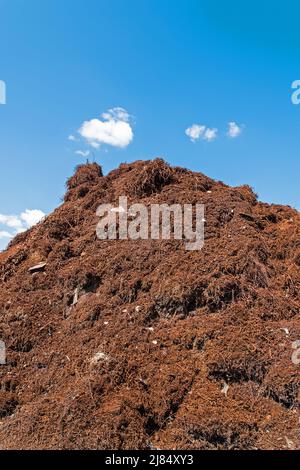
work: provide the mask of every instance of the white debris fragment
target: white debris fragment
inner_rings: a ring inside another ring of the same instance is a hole
[[[152,327],[148,327],[147,330],[151,332],[155,331],[154,330],[154,328]]]
[[[136,306],[135,309],[136,312],[138,313],[139,312],[141,307],[140,306]]]
[[[77,287],[74,292],[73,300],[72,305],[75,306],[78,302],[79,294],[79,290]]]
[[[109,323],[110,322],[106,321],[105,320],[104,325],[108,325]]]
[[[34,266],[29,268],[28,271],[31,273],[40,272],[38,271],[43,271],[47,264],[46,262],[42,262]]]
[[[90,362],[91,362],[92,365],[99,364],[97,363],[107,361],[109,360],[109,356],[106,353],[102,352],[97,352],[92,358]]]
[[[297,340],[292,343],[292,348],[294,351],[292,355],[292,361],[294,365],[299,365],[300,363],[300,340]]]
[[[158,342],[157,340],[153,340],[152,342],[155,346],[156,344],[157,346]]]
[[[290,449],[295,450],[295,445],[293,441],[287,437],[285,435],[286,444],[287,442],[287,447]]]
[[[289,336],[290,333],[288,328],[280,328],[280,330],[284,331],[287,336]]]
[[[223,393],[227,398],[227,396],[229,389],[229,385],[226,383],[225,382],[221,391],[221,393]]]

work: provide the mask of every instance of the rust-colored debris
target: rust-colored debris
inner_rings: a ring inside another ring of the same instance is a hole
[[[300,279],[300,221],[298,212],[289,207],[260,203],[249,186],[232,188],[198,173],[171,167],[161,160],[122,165],[104,177],[98,164],[80,166],[68,183],[64,203],[42,222],[27,232],[17,236],[0,256],[0,338],[6,345],[6,365],[0,365],[0,442],[3,449],[300,449],[299,404],[300,364],[292,360],[300,333],[299,295]],[[202,251],[185,251],[184,241],[127,240],[103,241],[96,238],[97,208],[101,203],[111,203],[117,208],[120,195],[127,195],[130,202],[180,204],[205,203],[205,243]],[[47,265],[33,270],[42,260]]]

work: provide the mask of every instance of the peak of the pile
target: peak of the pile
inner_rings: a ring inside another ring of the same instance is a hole
[[[192,183],[192,179],[197,179],[198,189],[209,190],[216,182],[203,174],[194,172],[182,167],[176,166],[172,166],[162,158],[156,158],[151,160],[139,160],[128,163],[122,163],[115,169],[111,170],[108,174],[104,176],[101,165],[94,163],[88,163],[77,166],[73,176],[67,180],[67,191],[64,198],[65,202],[78,200],[85,196],[93,188],[97,188],[107,189],[110,185],[119,181],[124,181],[124,189],[128,196],[132,196],[140,198],[150,196],[155,193],[160,191],[166,186],[173,184],[179,184],[183,176]]]

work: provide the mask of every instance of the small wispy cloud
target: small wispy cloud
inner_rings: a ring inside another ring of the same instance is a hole
[[[89,150],[83,151],[85,150],[78,150],[74,152],[76,153],[76,154],[81,156],[84,157],[88,157],[90,155],[90,151]]]
[[[101,119],[97,118],[84,122],[78,131],[79,135],[84,138],[87,143],[94,148],[98,148],[104,144],[115,147],[124,148],[128,146],[133,141],[133,131],[129,121],[130,121],[130,115],[126,110],[120,107],[119,107],[109,109],[109,110],[101,115]]]
[[[242,132],[242,126],[237,124],[236,122],[232,121],[233,122],[229,122],[228,125],[227,136],[231,138],[235,138],[239,136]]]
[[[210,128],[203,125],[198,124],[194,124],[185,130],[185,134],[189,137],[192,142],[196,142],[198,140],[204,140],[208,142],[215,141],[218,136],[218,132],[219,132],[217,128]],[[244,126],[237,124],[234,120],[228,123],[226,134],[228,138],[236,138],[242,133]]]
[[[203,138],[205,140],[209,142],[211,142],[217,138],[218,129],[214,128],[207,128],[204,133]]]
[[[102,118],[109,121],[110,120],[120,121],[129,122],[130,116],[130,115],[124,108],[120,107],[116,107],[108,110],[107,112],[103,113],[102,114]]]
[[[78,140],[74,135],[69,135],[68,138],[69,141],[74,141],[74,142]]]
[[[217,137],[218,129],[214,128],[209,128],[204,125],[198,124],[193,124],[192,126],[186,129],[185,134],[189,137],[192,142],[195,142],[200,139],[210,142],[216,139]]]
[[[45,213],[43,211],[35,209],[36,210],[32,210],[26,209],[25,211],[21,213],[20,217],[22,221],[24,221],[28,228],[33,226],[35,225],[39,222],[45,217]]]
[[[185,134],[194,142],[200,138],[200,136],[202,136],[204,132],[206,127],[204,125],[194,124],[192,126],[186,129]]]
[[[2,224],[10,228],[12,228],[16,230],[17,231],[22,228],[23,224],[21,219],[20,218],[20,217],[13,215],[8,215],[0,214],[0,224]]]
[[[0,240],[3,239],[7,239],[5,238],[9,239],[13,237],[12,234],[8,233],[10,232],[4,231],[0,231]]]

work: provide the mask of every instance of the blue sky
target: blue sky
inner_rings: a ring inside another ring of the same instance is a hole
[[[191,168],[232,185],[251,184],[263,201],[287,204],[300,208],[299,151],[300,106],[291,104],[291,83],[299,78],[300,35],[299,31],[300,5],[295,2],[247,1],[167,0],[17,0],[0,0],[0,80],[5,81],[7,89],[7,105],[0,105],[0,216],[15,215],[21,220],[21,229],[30,224],[30,217],[20,218],[20,214],[33,209],[48,213],[61,202],[66,178],[71,175],[76,164],[84,162],[86,158],[74,152],[79,151],[92,152],[90,158],[95,158],[106,172],[123,162],[162,156],[171,163]],[[122,119],[124,133],[129,127],[134,135],[121,147],[104,144],[97,148],[77,132],[84,122],[94,119],[114,125],[117,118],[100,116],[115,107],[123,107],[130,116]],[[208,141],[202,136],[193,143],[184,132],[195,123],[218,131],[216,138]],[[242,133],[234,139],[225,135],[229,121],[242,126]],[[7,220],[0,217],[0,232],[10,231]],[[1,237],[0,248],[8,241]],[[67,140],[72,134],[77,141]]]

